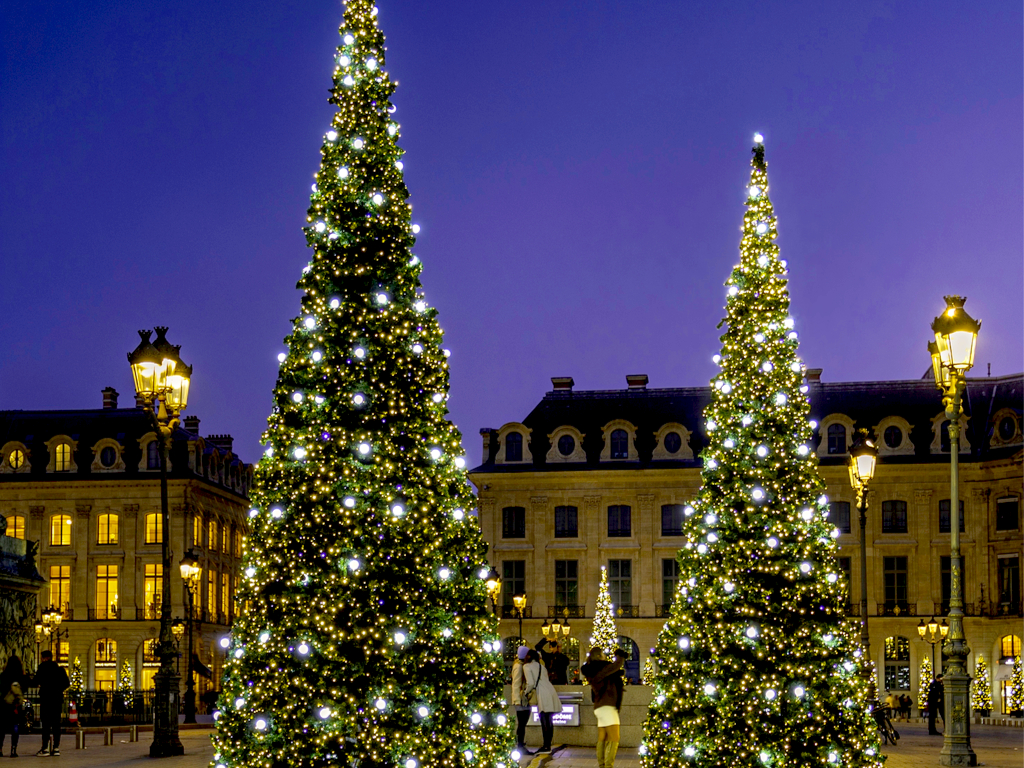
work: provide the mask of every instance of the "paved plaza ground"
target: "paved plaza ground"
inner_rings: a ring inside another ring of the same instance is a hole
[[[19,745],[20,763],[8,763],[9,741],[5,744],[3,762],[10,767],[24,763],[79,768],[125,768],[147,763],[151,733],[142,733],[138,743],[127,743],[127,733],[117,735],[114,746],[103,746],[102,735],[86,735],[86,750],[76,750],[74,735],[66,735],[62,740],[62,754],[58,757],[34,757],[40,742],[38,734],[27,735]],[[972,742],[980,764],[992,768],[1024,768],[1024,730],[1017,728],[990,726],[972,726]],[[926,724],[897,724],[902,737],[897,746],[883,749],[887,757],[886,768],[931,768],[938,765],[942,740],[940,736],[928,736]],[[160,760],[160,766],[187,768],[206,768],[212,760],[213,753],[209,729],[180,731],[180,737],[186,751],[186,755]],[[522,761],[525,768],[597,768],[594,749],[570,747],[557,753],[549,759],[534,758]],[[619,751],[615,768],[639,768],[639,760],[635,748]]]

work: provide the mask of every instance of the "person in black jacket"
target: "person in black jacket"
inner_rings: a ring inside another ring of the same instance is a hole
[[[52,660],[52,653],[48,649],[41,654],[42,660],[37,669],[34,684],[39,690],[40,716],[42,731],[42,747],[36,755],[60,755],[59,748],[61,735],[62,711],[64,691],[71,685],[66,671]]]
[[[942,675],[937,675],[929,687],[927,696],[928,716],[928,731],[929,735],[940,735],[936,727],[936,717],[942,717],[944,723],[944,688]]]
[[[0,675],[0,753],[1,755],[6,733],[11,733],[11,757],[16,757],[20,730],[24,722],[24,694],[31,683],[31,679],[25,675],[20,658],[16,655],[11,655],[3,671]]]
[[[571,660],[561,651],[560,644],[557,639],[549,642],[543,638],[534,646],[540,653],[550,681],[554,685],[568,685],[567,670]]]

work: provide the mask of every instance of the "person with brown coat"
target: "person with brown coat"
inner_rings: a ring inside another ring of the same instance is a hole
[[[603,651],[598,645],[589,651],[587,663],[582,666],[581,670],[591,687],[594,712],[598,727],[598,737],[596,745],[598,768],[613,768],[619,742],[619,710],[622,700],[622,684],[620,672],[628,655],[621,649],[616,649],[614,662],[605,661]]]

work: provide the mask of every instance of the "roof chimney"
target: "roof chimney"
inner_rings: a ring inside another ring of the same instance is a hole
[[[566,391],[571,392],[574,385],[574,381],[572,377],[552,377],[551,380],[554,391]]]
[[[492,428],[481,428],[479,432],[482,438],[482,452],[483,462],[487,462],[489,458],[489,454],[492,436],[497,432]]]
[[[808,368],[805,372],[805,381],[809,383],[813,382],[820,383],[823,369],[819,368]]]
[[[118,397],[119,393],[112,387],[107,387],[102,390],[103,401],[103,409],[117,409]]]
[[[649,377],[645,374],[636,374],[632,375],[627,375],[626,378],[629,390],[645,390],[649,381]]]
[[[210,435],[206,437],[206,442],[211,444],[217,447],[228,451],[232,451],[233,441],[233,436],[226,434],[222,434],[220,435]]]
[[[184,430],[198,436],[199,432],[200,419],[197,416],[191,415],[185,417],[182,421]]]

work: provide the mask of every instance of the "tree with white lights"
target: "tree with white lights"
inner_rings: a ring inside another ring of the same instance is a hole
[[[320,146],[322,158],[308,211],[306,237],[313,255],[298,284],[304,295],[281,361],[265,442],[270,446],[258,466],[240,599],[249,607],[232,628],[215,747],[215,765],[278,767],[343,766],[365,768],[504,768],[514,746],[504,712],[502,651],[496,618],[487,610],[487,552],[471,510],[475,501],[466,479],[459,431],[446,419],[449,371],[436,314],[424,300],[405,183],[391,96],[396,86],[385,71],[385,42],[370,0],[348,0],[337,48],[330,101],[338,108]]]
[[[983,712],[990,712],[993,706],[991,694],[991,680],[987,663],[983,656],[979,654],[976,660],[975,671],[975,676],[971,683],[971,710]]]
[[[845,589],[836,558],[836,529],[831,523],[812,444],[813,431],[788,295],[786,262],[780,259],[763,145],[759,136],[753,151],[739,261],[727,280],[726,326],[710,403],[705,412],[707,444],[703,451],[702,487],[695,501],[684,509],[685,546],[678,554],[682,584],[656,648],[655,698],[650,709],[641,750],[643,768],[675,766],[880,766],[877,738],[865,703],[866,685],[860,674],[860,650],[844,619]]]
[[[601,566],[601,576],[593,623],[593,634],[590,638],[592,645],[599,646],[603,649],[606,656],[610,659],[618,645],[618,635],[613,613],[614,607],[611,603],[607,570],[606,566]]]

